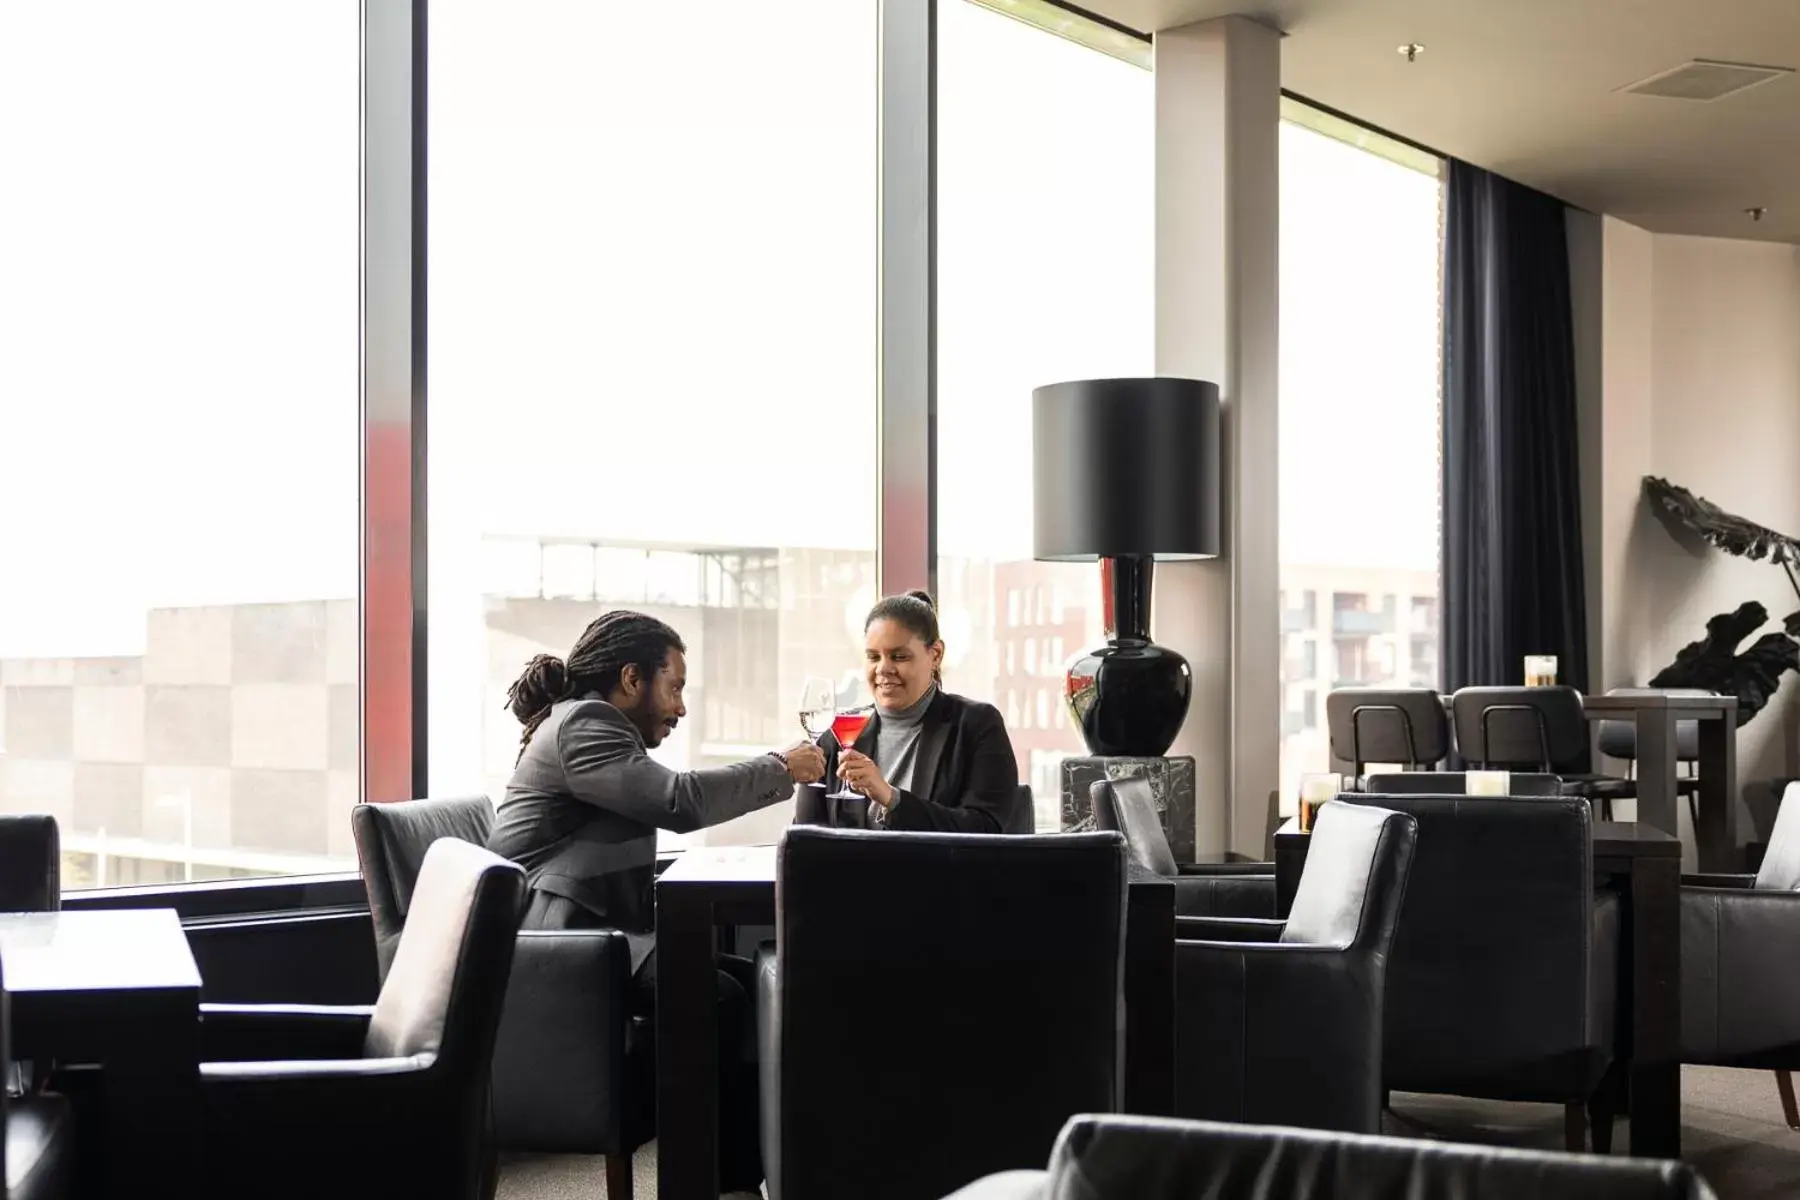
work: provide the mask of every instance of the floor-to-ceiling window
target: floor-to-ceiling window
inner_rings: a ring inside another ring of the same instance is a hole
[[[1324,695],[1344,683],[1437,686],[1439,515],[1439,178],[1436,158],[1290,101],[1280,130],[1280,476],[1282,788],[1291,795],[1302,772],[1329,769]]]
[[[348,811],[359,795],[358,588],[358,412],[359,6],[353,0],[111,1],[0,5],[0,366],[0,812],[50,812],[60,823],[65,888],[162,882],[354,868]]]
[[[858,700],[860,621],[877,589],[879,312],[878,98],[924,110],[884,73],[875,0],[817,0],[768,12],[724,4],[676,36],[654,6],[463,1],[431,7],[424,272],[428,390],[420,386],[427,537],[414,583],[430,600],[423,705],[432,792],[502,792],[518,743],[503,691],[532,653],[565,652],[588,619],[609,607],[640,607],[669,619],[691,647],[690,719],[659,755],[674,765],[720,764],[795,738],[801,681],[820,676]],[[358,69],[358,23],[357,5],[168,3],[108,5],[98,23],[53,4],[0,11],[0,162],[35,186],[0,191],[0,557],[12,585],[0,599],[0,807],[58,814],[73,886],[350,867],[347,810],[360,796],[357,329]],[[1061,697],[1065,661],[1099,635],[1097,571],[1031,560],[1030,390],[1060,379],[1153,372],[1153,95],[1147,45],[1038,2],[936,0],[935,495],[904,493],[921,515],[932,498],[949,687],[1001,707],[1045,827],[1055,825],[1059,762],[1082,748]],[[1374,136],[1305,119],[1282,127],[1284,774],[1324,765],[1323,694],[1334,682],[1432,682],[1436,676],[1437,184],[1427,160],[1349,145]],[[779,809],[707,838],[767,838],[787,819]]]
[[[502,792],[518,748],[520,725],[503,707],[507,687],[534,653],[566,654],[589,620],[609,608],[637,608],[670,622],[688,643],[688,717],[655,755],[676,768],[725,764],[797,739],[799,694],[807,677],[830,678],[844,702],[866,702],[860,675],[861,618],[875,598],[877,315],[877,6],[874,0],[806,0],[780,5],[718,4],[676,29],[659,6],[565,0],[491,1],[433,6],[429,31],[429,350],[430,774],[433,790]],[[700,835],[711,841],[772,838],[790,817],[785,806]]]
[[[1021,781],[1032,784],[1040,829],[1058,826],[1059,763],[1084,747],[1063,700],[1063,671],[1069,658],[1100,638],[1098,568],[1035,562],[1032,557],[1031,396],[1034,387],[1062,380],[1152,374],[1154,347],[1154,86],[1148,69],[969,0],[937,0],[937,574],[946,656],[947,687],[999,706],[1018,757]]]

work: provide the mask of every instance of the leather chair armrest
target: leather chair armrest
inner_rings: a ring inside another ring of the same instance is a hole
[[[1046,1171],[1030,1170],[1015,1170],[989,1175],[959,1189],[943,1200],[1045,1200],[1049,1193],[1048,1175]]]
[[[1274,874],[1230,873],[1226,874],[1185,874],[1172,878],[1175,894],[1175,908],[1178,916],[1242,918],[1273,918],[1276,914],[1276,889]]]
[[[1274,864],[1269,862],[1226,862],[1222,863],[1177,863],[1178,876],[1266,876],[1273,878],[1276,872]]]
[[[1780,1067],[1793,1060],[1790,1049],[1800,1042],[1800,892],[1699,888],[1683,888],[1680,897],[1682,1062],[1727,1065]]]
[[[1382,1078],[1382,1000],[1380,975],[1357,954],[1329,946],[1176,941],[1176,1116],[1181,1117],[1379,1133]],[[1295,1088],[1294,1080],[1307,1079],[1308,1087]]]
[[[629,945],[624,933],[610,929],[520,932],[496,1044],[493,1071],[495,1128],[498,1143],[506,1148],[551,1153],[617,1153],[629,1151],[625,1126],[627,1061],[631,1049],[629,997]]]
[[[1754,889],[1756,877],[1754,874],[1694,874],[1681,876],[1682,887],[1712,888],[1717,889]]]
[[[204,1004],[200,1006],[200,1053],[202,1063],[259,1063],[283,1060],[348,1060],[360,1058],[373,1008],[364,1006],[257,1005]]]
[[[1240,943],[1270,943],[1278,941],[1287,922],[1277,919],[1237,918],[1177,915],[1176,920],[1176,938],[1183,941],[1206,941]]]
[[[253,1061],[208,1062],[201,1064],[201,1079],[208,1085],[307,1082],[323,1085],[353,1085],[359,1081],[418,1075],[428,1068],[435,1059],[434,1054],[402,1057]]]

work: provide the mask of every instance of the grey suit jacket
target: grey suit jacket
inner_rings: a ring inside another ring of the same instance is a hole
[[[571,900],[599,918],[599,924],[624,930],[631,942],[634,971],[653,947],[653,884],[657,829],[687,832],[722,822],[788,798],[792,781],[779,759],[768,755],[724,768],[675,772],[649,758],[640,733],[616,707],[593,694],[559,702],[535,731],[512,775],[487,848],[525,868],[530,887]]]

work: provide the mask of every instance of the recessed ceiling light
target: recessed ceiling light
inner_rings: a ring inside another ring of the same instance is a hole
[[[1408,43],[1396,47],[1397,53],[1405,57],[1409,63],[1416,61],[1418,57],[1427,48],[1421,43]]]

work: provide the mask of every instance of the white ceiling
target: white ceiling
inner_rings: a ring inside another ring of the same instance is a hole
[[[1572,204],[1618,216],[1652,230],[1800,243],[1800,75],[1788,76],[1709,103],[1620,94],[1615,90],[1694,58],[1800,68],[1800,0],[1281,0],[1080,0],[1082,7],[1145,33],[1239,11],[1284,31],[1283,82],[1287,89],[1393,133],[1555,194]],[[1395,49],[1409,41],[1427,47],[1411,65]],[[1759,223],[1743,212],[1758,205],[1769,210]]]

